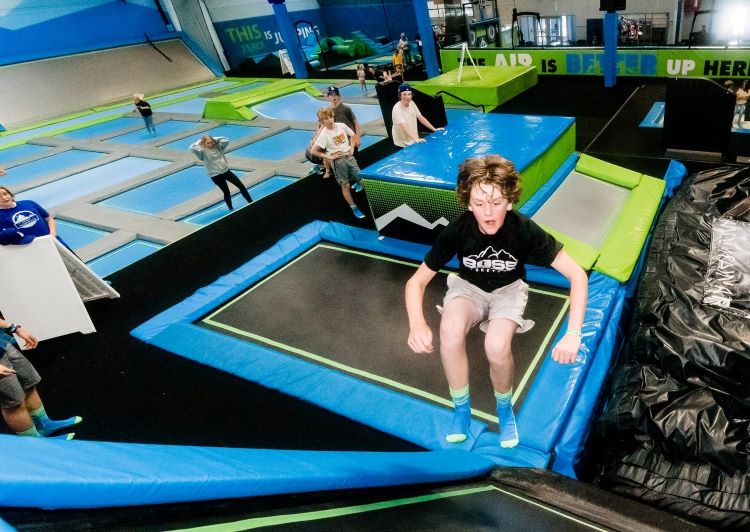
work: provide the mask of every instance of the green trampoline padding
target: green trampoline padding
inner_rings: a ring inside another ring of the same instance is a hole
[[[664,180],[642,175],[640,180],[640,184],[632,190],[622,211],[608,237],[600,251],[600,256],[594,267],[595,270],[610,276],[621,282],[628,280],[634,268],[658,210],[666,185]]]
[[[459,73],[457,69],[427,80],[411,83],[420,91],[433,95],[440,91],[445,91],[463,99],[475,105],[482,105],[494,107],[498,106],[537,84],[537,69],[533,66],[476,66],[481,78],[477,74],[475,68],[469,64],[465,64],[459,82]],[[459,104],[463,102],[444,93],[443,98],[446,103]]]
[[[315,88],[306,80],[284,79],[258,87],[251,88],[247,90],[215,97],[206,100],[203,116],[205,118],[231,120],[252,120],[257,114],[248,107],[256,104],[299,91],[306,91],[314,95],[320,95],[320,91]]]
[[[631,189],[635,188],[639,184],[642,174],[587,155],[582,153],[576,166],[576,170],[581,173],[620,186]]]
[[[602,243],[598,248],[575,238],[549,224],[540,224],[564,245],[566,252],[582,267],[588,270],[594,270],[607,275],[621,282],[627,281],[631,275],[646,240],[662,199],[666,184],[663,180],[649,176],[582,154],[575,168],[577,172],[630,190],[624,204]],[[576,205],[566,204],[567,212],[577,213]]]

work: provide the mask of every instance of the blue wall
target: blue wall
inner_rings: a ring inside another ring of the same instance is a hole
[[[155,40],[168,36],[169,32],[152,0],[106,1],[79,1],[69,3],[64,0],[60,0],[55,8],[50,2],[45,2],[42,8],[37,0],[23,0],[6,11],[2,10],[4,2],[0,1],[0,64],[8,64],[119,46],[147,42],[144,33],[151,39]]]

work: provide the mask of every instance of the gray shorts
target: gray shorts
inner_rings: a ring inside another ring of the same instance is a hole
[[[447,304],[450,300],[460,297],[468,299],[476,305],[480,316],[480,330],[486,332],[489,322],[494,319],[507,319],[518,324],[517,334],[529,331],[536,322],[522,318],[528,299],[528,285],[521,279],[488,293],[454,274],[449,274],[447,280],[448,290],[444,298],[443,305]]]
[[[346,157],[341,157],[332,161],[333,165],[332,165],[336,181],[341,185],[347,184],[352,181],[357,182],[361,179],[359,178],[360,170],[354,156],[344,156]]]
[[[0,357],[0,364],[13,369],[17,372],[16,373],[0,378],[0,408],[14,408],[21,404],[25,399],[25,392],[36,386],[41,380],[41,378],[33,366],[20,351],[11,344],[7,344],[4,351]]]

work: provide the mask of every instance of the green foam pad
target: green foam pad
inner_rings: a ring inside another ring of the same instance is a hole
[[[617,185],[627,188],[632,189],[638,185],[641,179],[641,174],[632,170],[627,169],[587,155],[582,153],[576,166],[577,171],[586,175]]]
[[[559,232],[547,226],[539,224],[543,229],[554,237],[563,244],[563,250],[580,266],[587,271],[591,269],[599,256],[599,252],[591,246],[565,234]]]
[[[593,269],[616,279],[621,282],[627,281],[630,277],[634,268],[658,210],[666,185],[663,180],[643,175],[638,186],[632,190],[620,214],[600,251],[600,255]]]
[[[311,85],[305,80],[292,80],[284,79],[259,87],[251,88],[246,91],[222,95],[206,100],[203,114],[204,118],[240,120],[250,120],[257,115],[250,110],[248,106],[255,105],[281,96],[308,89]]]

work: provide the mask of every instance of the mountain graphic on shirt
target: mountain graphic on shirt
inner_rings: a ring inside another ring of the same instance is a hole
[[[470,270],[488,272],[499,272],[514,270],[519,262],[516,258],[504,250],[495,250],[491,245],[478,254],[465,256],[462,261],[463,265]]]
[[[35,213],[31,211],[26,210],[24,211],[20,211],[14,214],[13,213],[12,221],[14,225],[17,229],[21,229],[30,227],[36,224],[39,219]]]

